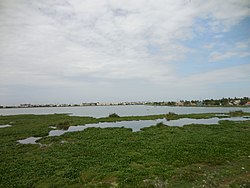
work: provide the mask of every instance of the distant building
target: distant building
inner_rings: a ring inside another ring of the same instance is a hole
[[[203,102],[202,101],[198,101],[196,105],[200,107],[200,106],[204,106]]]
[[[250,106],[250,101],[246,103],[245,106]]]
[[[20,104],[20,107],[23,108],[27,108],[31,107],[31,104]]]
[[[234,105],[240,105],[240,102],[242,101],[238,100],[234,100],[233,104],[234,102]]]

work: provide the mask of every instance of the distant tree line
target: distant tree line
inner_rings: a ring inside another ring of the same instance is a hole
[[[231,98],[213,99],[195,100],[181,100],[178,102],[171,101],[167,102],[152,102],[152,105],[163,106],[243,106],[249,104],[250,98],[248,97],[239,98],[235,97],[236,98]]]

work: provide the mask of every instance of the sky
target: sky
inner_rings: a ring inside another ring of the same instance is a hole
[[[161,101],[221,98],[226,97],[239,97],[250,96],[250,0],[100,0],[0,0],[0,104],[7,105],[26,103],[38,104],[53,103],[109,102],[126,101]]]

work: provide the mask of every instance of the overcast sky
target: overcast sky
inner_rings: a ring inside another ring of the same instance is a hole
[[[197,99],[231,97],[241,97],[250,95],[250,0],[101,0],[0,0],[0,104],[39,103],[77,103],[95,101],[162,101],[189,99]]]

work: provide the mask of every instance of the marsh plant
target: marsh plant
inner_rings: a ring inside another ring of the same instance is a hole
[[[0,187],[96,187],[174,187],[249,187],[250,183],[249,177],[250,167],[250,120],[237,122],[229,121],[221,121],[217,124],[209,125],[200,125],[196,124],[179,127],[166,126],[160,123],[155,126],[144,128],[138,132],[134,132],[130,129],[122,128],[89,128],[81,132],[74,132],[54,137],[47,137],[50,130],[49,125],[55,125],[61,128],[67,128],[71,125],[83,125],[91,123],[106,122],[122,119],[126,121],[164,118],[167,114],[148,116],[139,116],[95,118],[70,116],[59,114],[52,115],[30,115],[0,116],[0,124],[4,125],[10,122],[15,122],[12,127],[7,127],[0,130]],[[166,116],[177,118],[199,118],[216,117],[217,114],[199,114],[179,115],[170,113]],[[17,144],[17,140],[32,137],[45,137],[38,141],[45,147],[36,144]],[[249,112],[243,114],[249,116]]]
[[[68,130],[68,129],[71,125],[69,121],[62,121],[64,122],[60,122],[55,126],[59,129]]]
[[[241,110],[238,110],[234,111],[230,111],[229,114],[231,117],[243,116],[244,114],[245,113]]]
[[[118,114],[114,113],[111,114],[110,113],[108,117],[111,118],[119,118],[120,116]]]

